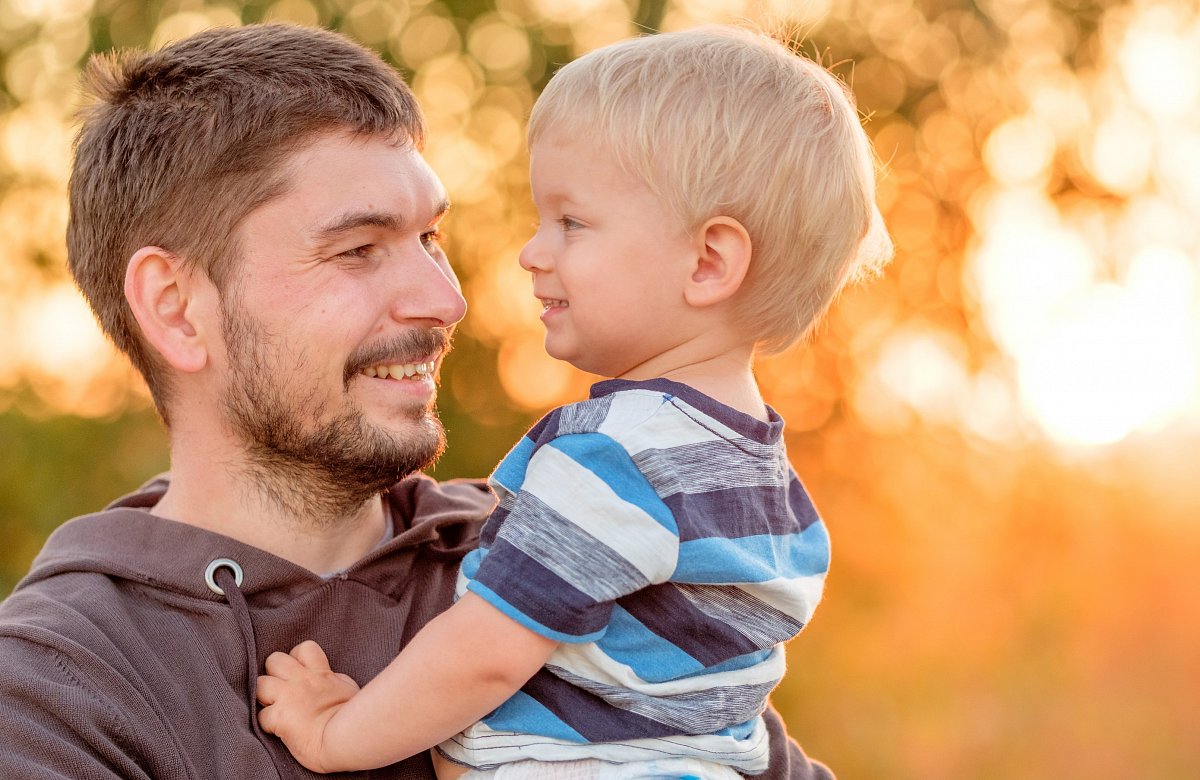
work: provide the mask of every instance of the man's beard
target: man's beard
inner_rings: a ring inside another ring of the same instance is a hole
[[[361,369],[397,355],[431,355],[446,351],[449,339],[443,330],[413,330],[350,355],[343,374],[344,408],[333,416],[326,413],[328,400],[313,386],[287,385],[287,381],[310,375],[304,351],[283,353],[269,349],[275,339],[233,299],[222,302],[222,329],[229,361],[229,380],[221,399],[228,421],[245,446],[257,485],[274,503],[319,526],[329,524],[361,507],[365,501],[395,484],[404,477],[434,463],[445,447],[445,432],[432,407],[415,406],[406,411],[413,424],[402,433],[393,433],[370,424],[346,392]]]

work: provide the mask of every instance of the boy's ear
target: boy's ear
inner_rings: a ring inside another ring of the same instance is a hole
[[[124,293],[146,341],[155,349],[166,363],[178,370],[190,373],[198,371],[208,363],[208,352],[204,324],[197,310],[199,289],[208,280],[201,271],[186,266],[181,258],[162,248],[147,246],[132,254],[126,270]]]
[[[735,295],[740,288],[748,272],[752,253],[752,243],[748,232],[740,222],[730,217],[719,216],[711,218],[701,226],[697,233],[697,250],[684,291],[686,303],[696,307],[707,307],[727,300]]]

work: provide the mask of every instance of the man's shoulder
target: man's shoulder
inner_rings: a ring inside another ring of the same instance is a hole
[[[460,479],[438,480],[422,473],[416,473],[405,478],[392,487],[389,493],[393,500],[418,515],[441,513],[459,516],[467,519],[486,514],[495,502],[484,479]]]
[[[460,556],[477,547],[480,526],[496,505],[496,498],[483,479],[460,479],[440,481],[423,474],[411,475],[395,485],[387,494],[396,524],[395,532],[400,544],[421,546],[430,551],[438,551]]]
[[[90,648],[88,652],[94,652],[97,642],[105,636],[98,613],[110,611],[122,599],[114,583],[98,572],[71,571],[32,581],[29,577],[16,590],[0,603],[0,641],[7,646],[22,646],[26,655],[37,655],[35,648],[43,648],[48,652],[68,652],[77,648]],[[13,657],[7,650],[0,654],[8,664]]]
[[[22,588],[0,603],[0,679],[0,710],[25,712],[30,728],[54,730],[53,723],[66,719],[91,724],[87,727],[124,730],[125,716],[109,703],[124,697],[130,686],[118,662],[105,650],[112,642],[94,610],[102,603],[111,607],[115,593],[102,593],[113,585],[97,573],[79,572],[66,574]],[[35,722],[47,718],[46,724],[39,728]]]

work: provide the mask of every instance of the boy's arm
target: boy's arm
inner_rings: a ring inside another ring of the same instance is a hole
[[[267,659],[267,676],[259,677],[260,726],[281,738],[300,763],[317,772],[360,770],[384,766],[426,750],[459,732],[499,706],[539,670],[558,644],[524,627],[470,592],[423,628],[395,660],[361,690],[345,676],[332,673],[322,650],[313,642],[302,643],[289,654],[276,653]]]

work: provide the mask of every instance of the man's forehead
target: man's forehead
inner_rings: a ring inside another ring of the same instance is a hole
[[[323,134],[292,154],[284,165],[283,190],[275,201],[276,211],[291,212],[291,216],[302,220],[313,233],[336,230],[354,222],[398,229],[426,225],[448,211],[449,203],[444,186],[420,154],[411,144],[380,135],[367,136],[339,132]]]

